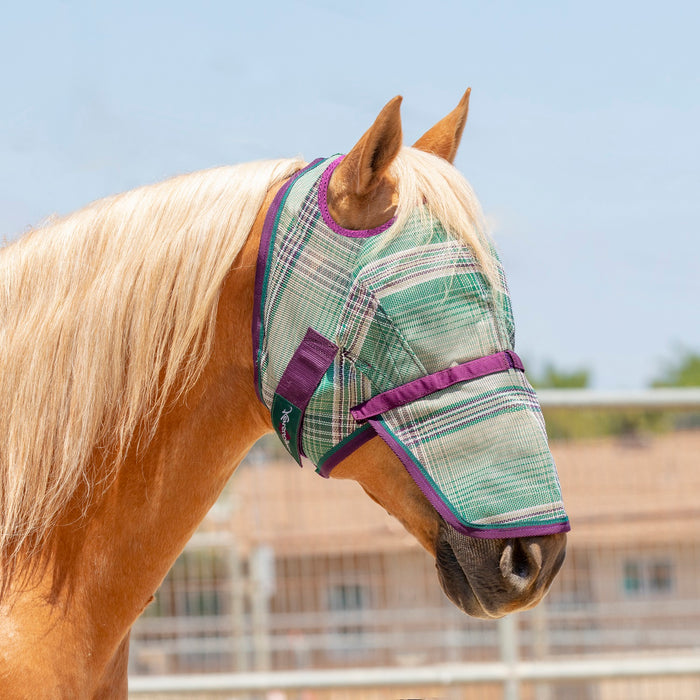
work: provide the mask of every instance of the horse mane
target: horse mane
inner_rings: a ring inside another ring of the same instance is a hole
[[[439,221],[448,233],[471,249],[492,289],[502,291],[505,285],[493,244],[487,233],[487,229],[480,204],[472,188],[460,172],[444,159],[429,153],[413,148],[403,147],[391,165],[388,173],[397,181],[398,201],[395,226],[388,230],[400,231],[408,219],[416,210],[420,212],[427,235],[431,235],[433,220]]]
[[[0,251],[0,435],[5,436],[0,456],[0,560],[7,562],[19,552],[41,544],[79,488],[87,508],[92,490],[108,479],[142,427],[153,432],[168,400],[190,388],[208,362],[220,289],[246,239],[269,189],[304,165],[300,160],[277,160],[212,169],[178,177],[95,202],[84,209],[32,231]],[[440,219],[446,229],[471,248],[495,289],[500,278],[495,254],[486,233],[479,203],[465,179],[446,161],[415,149],[403,148],[389,169],[398,186],[397,231],[417,207],[425,217]],[[91,467],[97,455],[109,455],[109,461]]]
[[[208,361],[221,284],[243,246],[269,189],[304,165],[300,160],[277,160],[218,168],[179,177],[95,202],[85,209],[32,231],[0,251],[0,432],[4,441],[0,456],[0,559],[6,562],[21,550],[40,544],[78,489],[88,497],[99,481],[105,483],[142,425],[153,431],[169,397],[190,388]],[[90,466],[96,454],[110,454],[110,465],[95,476]]]

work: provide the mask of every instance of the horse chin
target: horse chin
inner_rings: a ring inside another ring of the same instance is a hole
[[[477,539],[459,533],[443,522],[440,528],[436,549],[436,565],[440,584],[449,599],[470,616],[485,619],[500,618],[508,613],[533,607],[541,601],[561,566],[565,556],[566,534],[537,537],[502,539]]]

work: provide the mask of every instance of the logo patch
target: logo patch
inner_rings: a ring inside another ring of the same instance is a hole
[[[278,436],[291,456],[301,465],[301,459],[299,451],[299,432],[302,416],[302,412],[293,404],[278,394],[275,394],[272,407],[271,414],[273,426]]]

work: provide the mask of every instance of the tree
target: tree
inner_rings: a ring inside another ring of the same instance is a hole
[[[548,363],[545,367],[542,376],[531,380],[533,387],[538,388],[585,388],[589,386],[590,376],[590,371],[587,369],[579,369],[571,371],[557,369],[552,363]]]
[[[608,434],[610,430],[609,426],[610,420],[609,415],[588,409],[544,409],[544,413],[548,436],[552,440],[571,440],[588,438]],[[565,370],[555,367],[553,363],[547,363],[541,375],[530,378],[532,385],[537,389],[564,389],[587,388],[589,385],[591,373],[588,369],[582,368],[571,370]]]
[[[687,349],[680,350],[680,356],[675,358],[666,364],[658,376],[652,383],[652,387],[683,387],[700,386],[700,354],[691,351]]]
[[[658,376],[652,383],[652,387],[693,387],[700,386],[700,354],[687,349],[679,349],[674,359],[667,361]],[[676,429],[697,429],[700,425],[700,412],[696,411],[688,413],[682,413],[671,416],[671,422]]]
[[[657,412],[635,409],[621,411],[616,410],[585,408],[560,408],[558,409],[545,409],[544,413],[548,435],[553,440],[579,440],[613,435],[638,440],[640,435],[665,429],[665,424],[662,415]],[[534,387],[540,389],[565,389],[588,388],[591,374],[588,369],[562,370],[555,367],[552,363],[548,363],[545,367],[542,375],[532,382]]]

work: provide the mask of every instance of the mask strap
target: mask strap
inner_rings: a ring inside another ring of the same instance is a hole
[[[475,379],[492,374],[513,369],[524,371],[523,363],[515,352],[507,350],[451,367],[417,379],[377,395],[350,409],[352,415],[358,422],[370,419],[390,410],[410,403],[455,384]]]
[[[338,351],[338,347],[313,329],[309,328],[282,375],[274,396],[271,411],[272,424],[276,433],[292,457],[301,465],[302,448],[301,444],[302,426],[304,414],[313,394],[332,363]]]

